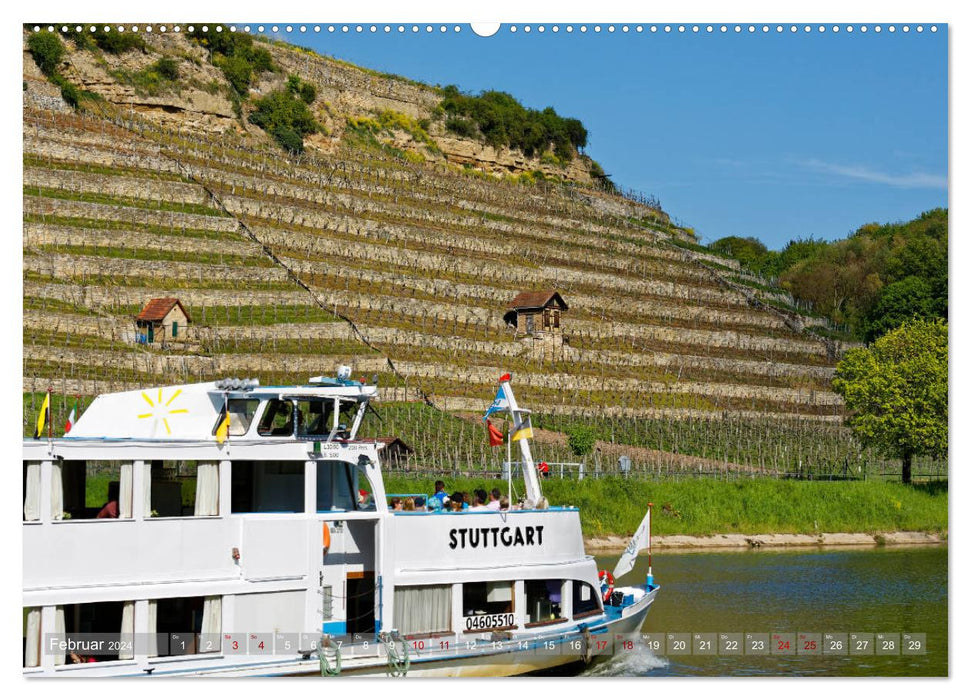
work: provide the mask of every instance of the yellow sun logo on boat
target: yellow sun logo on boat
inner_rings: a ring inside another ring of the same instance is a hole
[[[145,391],[141,392],[142,397],[152,410],[146,413],[138,414],[138,419],[154,419],[156,429],[159,421],[164,425],[167,435],[171,435],[171,429],[168,420],[170,416],[178,414],[186,414],[190,411],[185,408],[172,408],[170,407],[183,390],[177,388],[172,395],[166,400],[163,397],[163,389],[159,388],[157,398],[155,402]]]

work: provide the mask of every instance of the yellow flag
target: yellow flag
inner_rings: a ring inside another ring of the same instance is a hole
[[[216,431],[216,439],[219,444],[223,444],[229,435],[230,419],[228,410],[224,413],[224,417]]]
[[[47,422],[49,418],[50,392],[48,390],[40,410],[37,420],[36,429],[34,435],[34,439],[39,439],[43,434]]]
[[[511,437],[511,441],[516,441],[524,439],[533,439],[533,433],[529,419],[525,420],[515,431]]]

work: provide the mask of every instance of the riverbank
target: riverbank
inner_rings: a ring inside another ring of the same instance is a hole
[[[734,533],[701,537],[684,535],[659,536],[652,538],[652,548],[660,550],[730,549],[810,547],[921,545],[939,545],[947,543],[947,533],[899,531],[882,533],[820,533],[816,535],[794,534],[766,534],[750,535]],[[618,553],[626,547],[629,538],[617,536],[585,537],[585,550],[594,553]]]
[[[752,538],[751,533],[773,533],[754,538],[789,536],[794,544],[809,538],[815,545],[821,533],[860,534],[871,539],[866,544],[874,543],[888,534],[914,532],[940,535],[948,531],[948,500],[947,481],[908,485],[895,482],[839,482],[778,480],[769,478],[726,480],[700,478],[655,481],[607,477],[580,481],[552,478],[543,480],[543,492],[552,505],[578,506],[585,536],[592,538],[614,536],[625,539],[635,531],[643,516],[648,502],[654,503],[653,532],[658,537],[720,538],[731,535]],[[389,475],[385,477],[387,493],[432,493],[435,477]],[[505,481],[471,477],[444,478],[448,492],[498,488],[505,494],[508,488]],[[525,493],[522,482],[513,481],[513,495]]]

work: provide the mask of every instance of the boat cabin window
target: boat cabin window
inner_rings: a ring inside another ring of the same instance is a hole
[[[349,439],[351,430],[354,424],[355,418],[360,405],[357,401],[345,401],[339,401],[338,431],[336,437],[338,439]]]
[[[527,614],[527,624],[540,624],[561,619],[561,612],[563,584],[563,580],[526,580],[525,587]]]
[[[358,486],[358,475],[356,465],[345,462],[335,461],[317,461],[317,512],[340,510],[352,511],[358,509],[360,493]]]
[[[510,581],[500,582],[468,582],[463,584],[462,603],[465,631],[478,631],[516,626],[513,615],[515,608],[514,583]]]
[[[151,477],[144,486],[149,491],[143,495],[143,502],[150,503],[151,510],[144,517],[164,518],[169,517],[214,516],[219,514],[219,464],[214,462],[178,461],[153,461],[151,465]]]
[[[574,618],[593,613],[597,613],[601,611],[599,591],[595,591],[593,587],[582,581],[572,581],[572,606]]]
[[[149,633],[154,633],[155,648],[149,650],[148,656],[173,656],[215,652],[219,652],[222,631],[221,618],[222,596],[204,597],[195,597],[160,599],[156,601],[149,601],[150,611],[150,628],[152,618],[151,609],[154,605],[155,630],[149,628]]]
[[[238,513],[283,512],[304,512],[305,466],[304,461],[234,461],[231,470],[231,512]]]
[[[241,436],[246,434],[249,430],[260,402],[258,399],[228,399],[226,407],[222,409],[212,431],[214,436],[225,417],[227,407],[230,416],[229,436]]]
[[[333,399],[320,399],[300,400],[296,401],[297,411],[297,437],[313,437],[317,438],[329,436],[332,429]]]
[[[448,633],[452,631],[452,584],[438,585],[395,587],[394,595],[393,627],[404,636],[429,635],[439,633]]]
[[[127,463],[88,460],[55,462],[52,467],[51,492],[51,510],[53,520],[126,519],[133,517],[133,464]],[[35,503],[25,503],[25,517],[36,506],[39,512],[39,493]],[[33,467],[28,467],[26,477],[28,486],[33,476],[30,472]]]
[[[267,403],[258,426],[258,433],[262,436],[292,436],[294,432],[294,408],[291,401],[279,399],[271,399]]]
[[[133,658],[133,654],[127,651],[118,653],[123,634],[129,650],[134,642],[134,602],[111,601],[93,603],[71,604],[58,607],[55,615],[56,621],[55,626],[60,627],[61,616],[63,613],[63,632],[68,639],[73,638],[79,642],[83,642],[86,635],[97,635],[107,642],[102,649],[94,653],[81,648],[57,657],[55,663],[67,665],[119,660],[119,658]]]

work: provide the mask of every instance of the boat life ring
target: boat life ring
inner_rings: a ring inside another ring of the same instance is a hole
[[[598,574],[604,603],[609,603],[610,598],[614,590],[614,584],[615,580],[613,574],[606,570],[601,570]]]
[[[331,543],[331,535],[329,527],[327,523],[323,521],[322,526],[322,546],[324,551],[326,552],[329,550]]]

